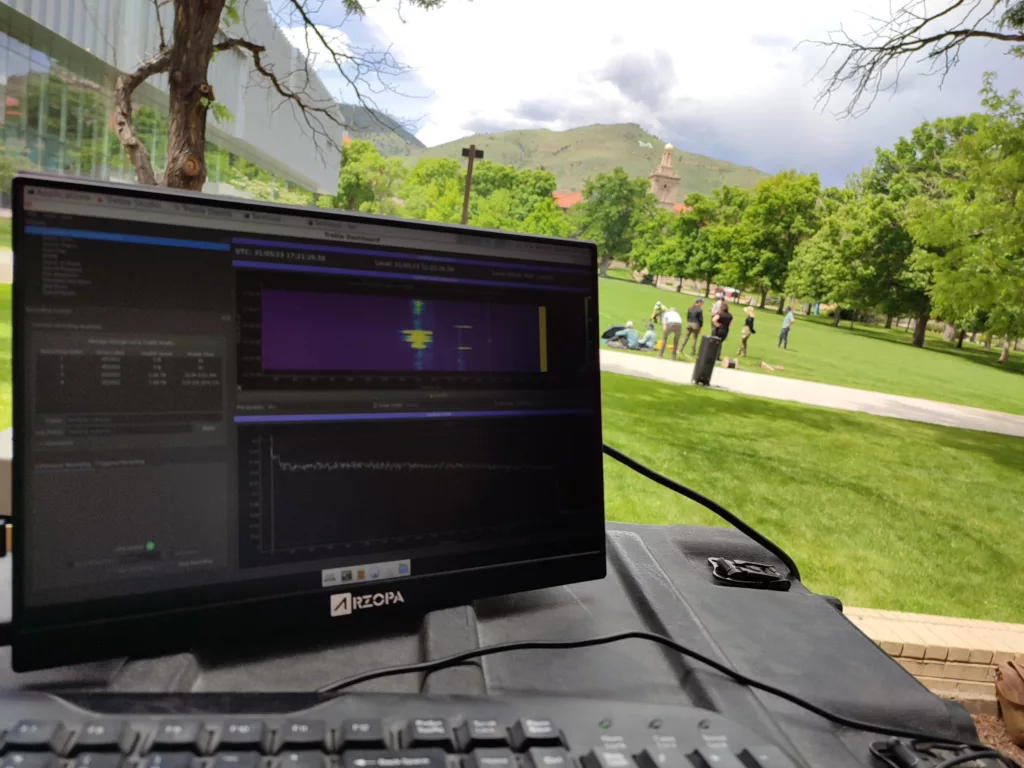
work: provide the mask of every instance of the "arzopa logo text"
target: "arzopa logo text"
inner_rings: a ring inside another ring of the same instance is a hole
[[[355,596],[348,592],[331,595],[330,600],[330,613],[332,617],[344,616],[349,615],[356,610],[386,606],[405,602],[401,591],[387,591]]]

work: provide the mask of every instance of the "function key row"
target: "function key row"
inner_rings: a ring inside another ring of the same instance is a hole
[[[471,718],[457,721],[426,717],[395,724],[379,719],[346,720],[334,729],[323,720],[290,720],[276,727],[257,719],[236,719],[204,722],[182,719],[157,721],[154,730],[146,729],[145,735],[133,729],[123,719],[88,722],[76,727],[66,727],[62,722],[22,721],[4,735],[0,747],[0,754],[41,752],[73,757],[85,753],[132,753],[137,747],[140,754],[181,752],[203,755],[220,751],[271,754],[284,750],[340,751],[436,748],[449,754],[488,748],[507,748],[521,753],[534,748],[567,748],[564,735],[550,719],[524,717],[508,727],[494,719]],[[474,768],[501,768],[485,765]]]

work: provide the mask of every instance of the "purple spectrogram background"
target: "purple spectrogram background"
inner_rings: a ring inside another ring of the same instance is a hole
[[[264,290],[262,296],[262,362],[264,371],[541,372],[539,312],[537,306],[480,303],[425,299],[417,316],[412,298],[299,291]],[[428,348],[415,350],[403,332],[417,329],[434,332]]]

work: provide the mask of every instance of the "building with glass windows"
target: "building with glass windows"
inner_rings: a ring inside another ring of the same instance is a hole
[[[159,48],[159,28],[152,0],[0,0],[0,190],[6,198],[13,169],[25,168],[105,180],[134,181],[133,167],[113,131],[110,118],[116,78],[121,71],[130,71]],[[219,103],[228,109],[230,118],[219,122],[209,113],[207,131],[208,191],[270,197],[301,191],[333,195],[337,190],[342,130],[328,122],[334,146],[323,140],[316,142],[297,109],[265,85],[245,52],[231,50],[218,54],[211,64],[209,79]],[[305,71],[301,55],[289,42],[270,14],[264,0],[248,0],[238,5],[244,16],[238,30],[230,30],[267,47],[263,59],[278,72],[302,78],[301,89],[319,104],[331,103],[331,95],[315,73]],[[138,88],[133,97],[136,134],[148,146],[156,172],[161,173],[166,160],[167,75],[156,76]],[[168,35],[172,26],[172,3],[160,8]]]

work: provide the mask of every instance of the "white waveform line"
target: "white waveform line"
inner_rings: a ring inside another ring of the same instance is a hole
[[[295,462],[284,461],[280,456],[271,453],[271,458],[280,469],[286,472],[309,472],[324,471],[331,472],[354,471],[379,471],[384,472],[407,471],[434,471],[441,470],[458,471],[462,470],[515,472],[545,470],[551,467],[539,465],[512,465],[476,462],[375,462],[371,461]]]

